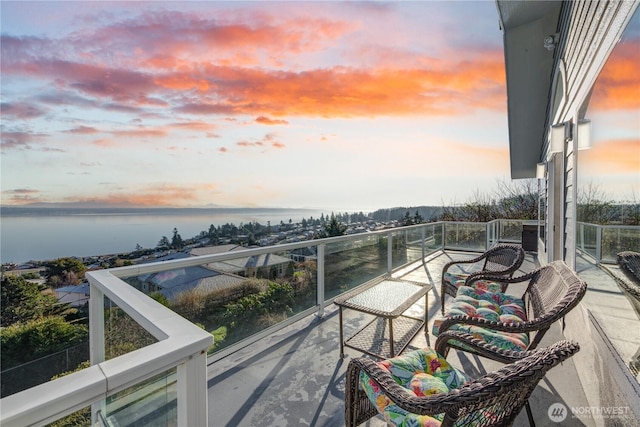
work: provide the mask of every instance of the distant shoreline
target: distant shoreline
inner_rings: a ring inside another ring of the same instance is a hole
[[[301,213],[308,212],[315,213],[323,209],[303,208],[249,208],[227,207],[205,208],[141,208],[125,207],[121,208],[111,207],[90,208],[78,207],[28,207],[4,206],[0,208],[0,217],[19,216],[53,216],[94,215],[161,215],[212,214],[239,214],[256,212],[269,213],[299,212]],[[329,214],[333,211],[326,211]]]

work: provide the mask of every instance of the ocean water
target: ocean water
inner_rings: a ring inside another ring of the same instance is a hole
[[[270,221],[272,226],[291,220],[295,223],[311,217],[318,218],[323,214],[327,215],[331,212],[308,209],[209,209],[117,210],[61,210],[51,209],[35,211],[31,209],[27,211],[3,208],[0,218],[0,262],[4,264],[10,262],[21,263],[33,260],[47,260],[70,256],[84,256],[101,255],[133,251],[138,244],[144,248],[155,248],[163,236],[172,237],[174,227],[184,240],[199,235],[201,231],[208,230],[210,225],[218,226],[228,223],[236,224],[254,222],[266,225]]]

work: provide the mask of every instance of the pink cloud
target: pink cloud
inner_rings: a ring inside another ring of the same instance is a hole
[[[101,132],[97,129],[93,127],[85,126],[80,126],[66,131],[63,131],[67,133],[78,134],[93,134]]]
[[[3,117],[9,117],[20,120],[31,119],[43,116],[45,113],[45,111],[35,105],[27,103],[0,103],[0,111]]]
[[[1,146],[3,150],[26,150],[49,151],[62,151],[64,150],[44,146],[43,142],[48,135],[44,134],[27,131],[3,131],[0,135]]]

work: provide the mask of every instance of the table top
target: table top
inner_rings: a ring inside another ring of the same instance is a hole
[[[384,317],[394,318],[399,316],[413,304],[426,294],[432,288],[431,284],[414,282],[395,278],[383,278],[368,285],[362,288],[357,288],[335,299],[334,302],[337,305]]]

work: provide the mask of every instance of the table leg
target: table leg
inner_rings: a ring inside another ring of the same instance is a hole
[[[393,324],[393,322],[392,318],[387,319],[389,323],[389,327],[390,347],[390,357],[392,358],[395,356],[394,347]]]
[[[340,358],[344,358],[345,357],[344,353],[344,349],[343,328],[343,309],[341,305],[339,308],[339,326],[340,354]]]

